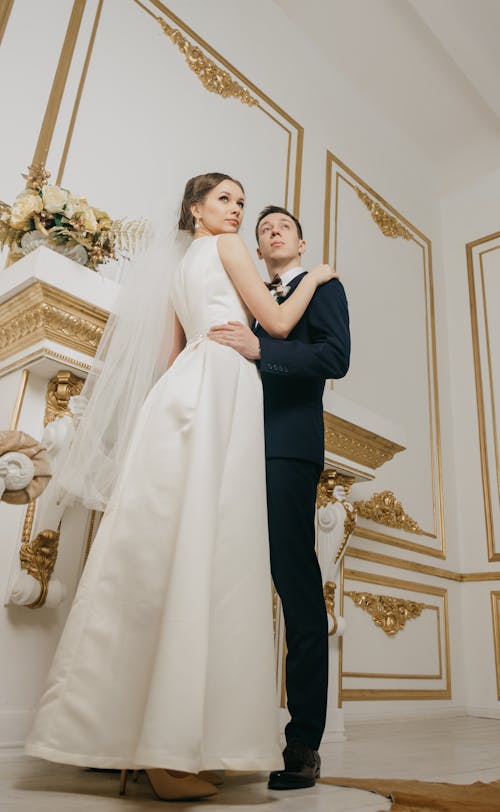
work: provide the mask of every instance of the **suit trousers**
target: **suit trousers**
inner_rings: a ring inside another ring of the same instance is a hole
[[[288,458],[267,458],[266,463],[268,515],[272,577],[283,606],[287,641],[286,675],[287,701],[291,719],[285,729],[287,742],[298,739],[314,750],[318,749],[325,728],[328,681],[328,628],[321,573],[315,550],[315,514],[316,490],[322,467],[312,462]]]

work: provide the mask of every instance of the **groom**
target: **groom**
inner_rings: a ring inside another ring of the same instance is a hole
[[[285,730],[287,744],[283,754],[285,769],[271,773],[268,786],[272,789],[296,789],[314,786],[320,770],[319,747],[326,720],[328,673],[328,633],[321,574],[315,550],[315,511],[316,491],[324,460],[324,438],[322,396],[326,379],[344,377],[349,367],[350,343],[348,307],[343,287],[339,279],[333,279],[317,289],[304,315],[285,341],[272,338],[256,323],[253,330],[243,324],[234,323],[213,328],[213,337],[221,333],[246,359],[255,360],[260,369],[263,383],[268,517],[272,576],[283,606],[287,641],[286,684],[290,720]],[[290,212],[280,206],[268,206],[259,215],[256,227],[257,255],[265,261],[270,280],[268,286],[279,303],[291,296],[305,273],[300,263],[305,246],[300,223]]]

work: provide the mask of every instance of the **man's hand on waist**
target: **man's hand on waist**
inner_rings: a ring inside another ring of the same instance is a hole
[[[231,321],[225,324],[213,326],[208,333],[208,338],[213,341],[230,347],[234,349],[247,359],[254,361],[260,359],[260,343],[258,338],[252,331],[248,325],[235,321]]]

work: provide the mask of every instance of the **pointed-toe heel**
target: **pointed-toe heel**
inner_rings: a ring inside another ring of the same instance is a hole
[[[164,769],[149,769],[145,771],[152,789],[157,798],[161,800],[171,801],[182,800],[197,800],[210,797],[217,794],[218,791],[215,786],[207,781],[203,780],[192,774],[173,771],[169,771]]]

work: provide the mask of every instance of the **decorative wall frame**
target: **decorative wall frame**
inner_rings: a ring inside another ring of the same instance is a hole
[[[324,262],[331,262],[342,273],[342,267],[338,267],[339,217],[343,192],[349,190],[359,201],[359,205],[368,208],[367,213],[385,238],[415,244],[416,256],[421,259],[424,322],[421,326],[426,368],[427,391],[422,397],[421,411],[428,416],[428,445],[429,451],[426,465],[429,472],[429,499],[428,512],[432,519],[432,527],[425,526],[418,516],[411,515],[419,529],[403,533],[396,527],[389,527],[382,532],[361,516],[355,532],[356,536],[439,558],[446,558],[446,546],[444,522],[444,510],[438,380],[431,241],[352,170],[328,150],[326,160],[324,239]],[[408,496],[404,493],[400,494],[400,485],[395,481],[393,489],[406,506]],[[381,358],[380,362],[383,369],[386,361],[390,367],[390,360]],[[348,287],[349,281],[346,277],[345,282]]]

